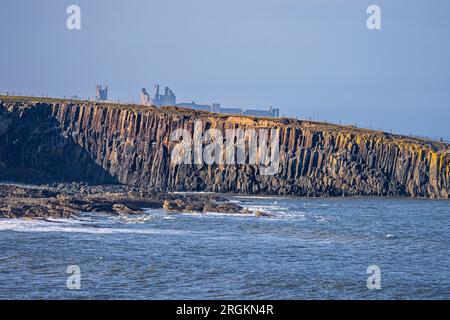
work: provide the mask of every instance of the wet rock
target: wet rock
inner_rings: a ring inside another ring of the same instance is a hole
[[[127,215],[134,214],[142,212],[141,210],[137,210],[133,208],[131,208],[123,204],[118,204],[116,203],[112,205],[112,210],[118,214],[123,215]]]
[[[227,203],[219,203],[215,201],[206,200],[195,200],[191,198],[185,198],[187,199],[165,200],[163,206],[166,211],[171,212],[210,212],[219,213],[236,214],[238,213],[245,214],[249,213],[249,211],[240,206],[233,203],[225,202]]]
[[[271,217],[272,215],[268,213],[266,213],[262,211],[257,210],[257,211],[254,212],[255,216],[258,217]]]
[[[107,185],[94,186],[84,185],[78,194],[73,184],[59,184],[53,187],[47,185],[39,186],[31,186],[8,184],[1,184],[0,189],[0,218],[70,218],[84,212],[93,212],[117,215],[131,215],[144,213],[143,208],[163,208],[168,212],[197,212],[202,213],[208,211],[230,213],[248,213],[245,209],[235,204],[228,203],[226,199],[216,195],[194,194],[178,194],[156,193],[125,186]]]

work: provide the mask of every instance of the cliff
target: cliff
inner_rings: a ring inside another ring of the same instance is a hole
[[[351,127],[288,119],[260,118],[215,114],[172,107],[160,109],[148,107],[50,99],[0,97],[0,179],[28,181],[66,181],[79,180],[97,182],[118,182],[129,185],[143,187],[158,191],[201,191],[310,196],[402,196],[440,198],[450,199],[450,146],[446,144]],[[203,129],[214,128],[223,131],[227,129],[279,128],[280,165],[276,175],[261,176],[256,165],[248,164],[231,165],[219,164],[208,165],[172,164],[169,157],[176,143],[170,141],[171,132],[182,127],[192,133],[196,119],[202,121]]]

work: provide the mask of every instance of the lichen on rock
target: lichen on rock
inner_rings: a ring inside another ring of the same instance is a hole
[[[450,195],[450,150],[447,144],[352,127],[289,119],[283,119],[220,115],[177,108],[161,108],[54,100],[1,99],[0,112],[0,178],[38,181],[59,180],[72,181],[89,180],[96,183],[119,183],[161,192],[180,191],[190,192],[199,191],[229,193],[310,196],[405,196],[449,199]],[[254,164],[229,165],[217,164],[208,165],[172,164],[169,157],[175,144],[169,140],[173,131],[181,127],[193,133],[194,123],[200,119],[206,128],[215,128],[222,131],[235,128],[247,129],[279,128],[280,165],[276,175],[261,176]]]

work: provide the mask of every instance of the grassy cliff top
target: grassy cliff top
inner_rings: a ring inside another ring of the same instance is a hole
[[[450,153],[450,144],[425,138],[393,134],[378,130],[374,130],[363,128],[358,128],[352,125],[341,125],[322,122],[289,118],[282,118],[262,117],[224,114],[195,110],[173,106],[160,108],[153,106],[144,106],[136,104],[114,102],[110,101],[101,102],[103,101],[80,100],[44,97],[10,96],[0,95],[0,103],[13,104],[26,104],[28,105],[36,103],[63,104],[84,105],[95,106],[140,112],[155,112],[159,113],[191,116],[202,119],[216,121],[221,119],[230,123],[238,123],[244,126],[269,128],[282,126],[297,127],[314,131],[319,131],[338,132],[342,134],[354,134],[363,138],[375,137],[385,141],[393,141],[404,144],[417,144],[429,147],[433,149]]]

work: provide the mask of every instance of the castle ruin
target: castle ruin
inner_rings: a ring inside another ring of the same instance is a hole
[[[159,107],[164,106],[172,106],[176,105],[176,97],[172,90],[171,90],[167,87],[165,87],[164,94],[160,94],[160,88],[159,84],[155,84],[155,92],[152,98],[150,96],[144,87],[141,91],[141,104],[145,106],[152,105]]]
[[[146,106],[154,105],[158,107],[165,106],[177,106],[197,110],[207,111],[217,113],[230,114],[254,116],[267,117],[279,117],[279,109],[270,106],[269,110],[255,109],[231,108],[222,108],[219,103],[205,104],[198,104],[194,102],[186,103],[176,103],[176,97],[173,91],[166,87],[165,86],[164,94],[160,94],[160,87],[157,83],[155,86],[155,92],[152,98],[143,87],[141,90],[141,105]]]
[[[150,96],[144,87],[143,89],[142,87],[141,92],[141,105],[146,106],[150,106],[151,104],[151,100]]]
[[[105,86],[103,89],[102,85],[97,85],[96,88],[96,94],[95,99],[98,101],[107,101],[108,99],[108,86]]]

